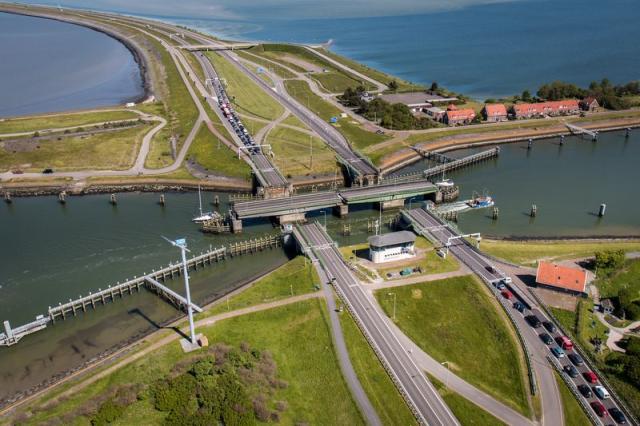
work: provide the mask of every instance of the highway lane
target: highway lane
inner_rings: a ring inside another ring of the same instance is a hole
[[[345,263],[328,235],[318,224],[302,225],[296,229],[304,240],[299,242],[310,249],[306,251],[316,266],[323,269],[332,280],[335,289],[345,302],[363,329],[370,343],[390,373],[399,389],[422,424],[437,425],[459,425],[458,421],[446,405],[436,390],[410,356],[390,328],[385,320],[375,308],[351,271]]]
[[[466,241],[460,239],[450,246],[449,251],[453,254],[478,275],[487,283],[500,282],[507,276],[511,277],[513,282],[508,286],[515,297],[527,305],[527,309],[522,314],[516,310],[493,288],[491,289],[503,305],[509,310],[525,341],[531,358],[532,366],[535,370],[539,389],[542,399],[543,413],[542,424],[557,424],[563,417],[562,405],[553,369],[547,358],[553,357],[550,347],[557,346],[555,343],[549,346],[545,345],[539,335],[546,332],[556,340],[561,336],[557,331],[552,332],[541,327],[537,328],[532,327],[526,320],[527,316],[534,315],[541,321],[553,322],[535,300],[526,293],[526,284],[520,281],[518,268],[501,265],[501,269],[507,267],[508,275],[497,269],[494,264]],[[411,210],[407,212],[421,227],[432,235],[441,243],[445,245],[450,237],[458,234],[431,214],[421,208]],[[575,367],[580,374],[574,378],[564,375],[575,386],[582,385],[595,386],[585,381],[584,374],[590,370],[587,364]],[[582,402],[588,405],[595,401],[599,401],[608,409],[615,407],[619,409],[624,408],[611,398],[602,400],[594,396],[586,398],[581,396]],[[604,419],[596,416],[590,406],[587,410],[598,424],[609,424]],[[573,363],[566,357],[554,358],[563,368]],[[579,353],[576,349],[566,353]],[[599,381],[597,385],[605,385]]]
[[[339,156],[346,163],[361,176],[374,176],[378,174],[378,170],[369,162],[356,153],[343,135],[337,130],[288,94],[281,80],[276,81],[276,89],[271,88],[268,84],[245,66],[233,52],[226,50],[219,50],[218,53],[237,67],[255,83],[277,100],[325,140],[325,141]],[[217,40],[212,40],[200,34],[180,28],[176,28],[164,23],[152,22],[153,26],[180,32],[194,39],[209,45],[216,45],[223,49],[229,46]]]

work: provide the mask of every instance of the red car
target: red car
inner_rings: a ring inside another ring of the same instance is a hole
[[[505,298],[509,300],[513,297],[513,294],[508,290],[503,290],[501,293],[501,295]]]
[[[590,404],[592,408],[597,415],[601,417],[605,417],[609,414],[608,413],[604,405],[599,401],[594,401],[590,403]]]
[[[595,384],[598,382],[598,379],[595,373],[591,371],[590,371],[583,373],[583,375],[584,378],[588,383]]]

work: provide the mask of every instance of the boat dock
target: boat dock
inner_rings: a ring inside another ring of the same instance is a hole
[[[11,328],[9,321],[4,321],[4,332],[0,333],[0,346],[10,346],[17,343],[21,338],[46,328],[50,324],[55,324],[56,320],[63,320],[70,316],[77,316],[78,312],[86,313],[88,307],[95,309],[97,305],[115,301],[119,298],[139,292],[142,286],[171,303],[179,309],[186,309],[187,303],[185,298],[162,283],[181,275],[183,266],[179,261],[158,270],[153,270],[150,274],[144,273],[139,277],[135,277],[126,281],[88,294],[58,305],[49,307],[46,315],[38,315],[34,321],[15,328]],[[187,268],[196,270],[231,257],[244,254],[253,253],[267,249],[280,247],[282,243],[282,236],[278,234],[271,234],[263,237],[232,243],[227,247],[213,248],[187,260]],[[203,311],[200,307],[192,303],[192,308],[198,312]]]
[[[597,131],[594,131],[583,128],[576,125],[565,122],[564,121],[565,126],[570,130],[572,134],[577,135],[581,135],[585,134],[591,137],[594,141],[597,139],[598,133]]]

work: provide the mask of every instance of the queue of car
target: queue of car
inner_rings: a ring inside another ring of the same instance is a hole
[[[577,384],[578,392],[585,398],[596,415],[604,419],[609,417],[618,424],[626,424],[627,420],[623,412],[615,406],[607,408],[603,402],[610,399],[610,395],[606,388],[599,384],[599,379],[595,373],[587,369],[581,356],[575,352],[573,342],[567,336],[559,335],[557,328],[552,322],[540,319],[534,312],[527,313],[527,307],[520,301],[513,302],[513,308],[524,315],[524,319],[533,329],[542,329],[538,335],[541,341],[545,344],[556,359],[562,364],[562,360],[567,359],[562,367],[564,372]],[[508,300],[514,299],[514,295],[503,282],[495,284],[503,297]],[[582,378],[585,383],[580,383]]]
[[[250,154],[256,154],[260,152],[260,147],[255,142],[245,127],[232,107],[225,90],[220,83],[216,81],[215,85],[218,96],[218,103],[223,114],[227,119],[236,134],[247,149]]]

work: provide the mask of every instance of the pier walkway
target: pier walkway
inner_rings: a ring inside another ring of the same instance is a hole
[[[596,140],[599,132],[595,131],[589,130],[570,123],[564,122],[565,126],[570,130],[572,134],[576,135],[580,135],[585,134],[589,136],[594,140]]]
[[[55,306],[49,306],[46,314],[38,315],[34,321],[15,328],[11,328],[9,321],[4,321],[4,332],[0,332],[0,346],[11,346],[27,335],[37,332],[60,320],[86,312],[88,307],[95,309],[96,305],[108,303],[140,291],[142,286],[171,303],[179,309],[186,309],[187,303],[185,298],[162,283],[177,276],[181,276],[183,266],[181,262],[176,262],[158,270],[153,270],[150,274],[144,273],[140,276],[88,294]],[[273,234],[264,237],[233,243],[227,247],[213,248],[187,260],[187,269],[197,270],[234,256],[261,251],[268,248],[280,247],[282,243],[282,235]],[[201,308],[192,302],[191,307],[198,312],[202,312]]]
[[[434,159],[442,164],[438,165],[419,172],[409,173],[400,175],[396,175],[385,179],[385,182],[405,182],[440,177],[447,172],[455,170],[485,161],[499,156],[500,151],[500,147],[496,147],[458,159],[454,159],[437,153],[426,151],[419,151],[425,158]]]

